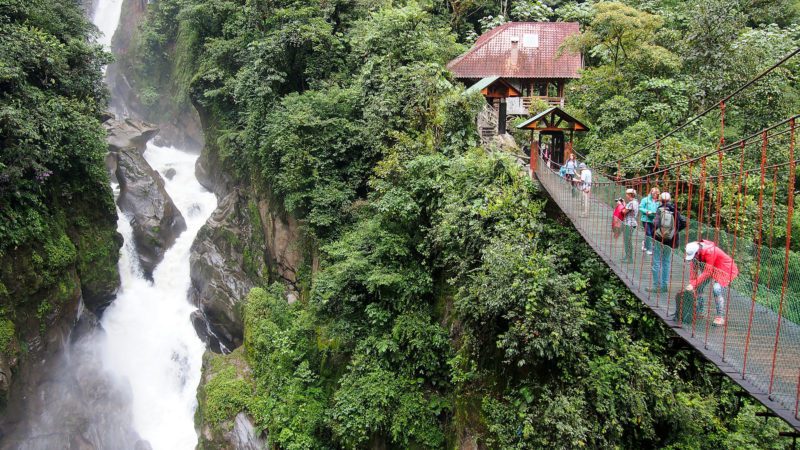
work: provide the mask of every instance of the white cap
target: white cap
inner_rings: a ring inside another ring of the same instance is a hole
[[[700,244],[698,242],[694,241],[688,243],[685,248],[685,254],[686,252],[685,260],[688,261],[693,260],[700,248]]]
[[[666,201],[670,201],[671,199],[671,197],[669,193],[668,192],[664,192],[660,194],[660,199]]]
[[[628,188],[626,191],[626,194],[629,194],[636,195],[636,190],[632,188]]]

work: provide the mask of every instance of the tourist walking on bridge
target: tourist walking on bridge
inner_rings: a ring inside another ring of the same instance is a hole
[[[653,244],[654,222],[657,210],[661,206],[659,200],[660,191],[657,187],[653,187],[650,192],[650,195],[643,198],[640,204],[639,209],[641,220],[645,233],[645,237],[642,243],[642,251],[646,252],[649,256],[653,254]]]
[[[565,178],[571,182],[575,176],[578,165],[577,161],[574,154],[570,154],[568,159],[564,166],[565,172]]]
[[[690,242],[686,246],[686,260],[691,262],[691,269],[690,284],[686,286],[686,290],[695,292],[698,299],[697,315],[701,315],[704,309],[704,300],[702,294],[707,285],[713,281],[713,292],[716,302],[716,316],[714,320],[714,325],[724,325],[725,321],[724,313],[725,297],[725,290],[729,285],[739,274],[739,270],[734,260],[712,241],[703,240]],[[698,273],[702,268],[702,272]]]
[[[580,189],[582,193],[583,207],[582,217],[588,217],[588,213],[589,205],[592,183],[592,174],[591,170],[587,167],[585,163],[581,163],[579,167],[580,169]]]
[[[636,218],[639,208],[639,203],[636,198],[636,191],[630,187],[626,192],[625,207],[623,211],[624,215],[623,227],[624,245],[625,256],[622,260],[623,263],[633,263],[633,235],[637,226],[637,222]]]
[[[679,234],[686,226],[686,219],[676,210],[668,191],[659,195],[659,204],[653,222],[653,238],[655,242],[651,243],[653,251],[652,265],[653,285],[647,290],[654,293],[668,292],[668,288],[671,265],[672,251],[679,243]]]

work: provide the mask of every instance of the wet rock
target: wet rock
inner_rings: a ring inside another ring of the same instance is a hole
[[[255,285],[254,280],[266,275],[266,268],[263,262],[263,249],[249,247],[255,242],[246,198],[240,195],[238,191],[233,191],[221,201],[217,208],[199,232],[191,248],[190,267],[191,286],[190,295],[193,301],[199,308],[209,330],[204,330],[194,322],[196,329],[201,328],[200,337],[215,348],[214,338],[219,340],[219,347],[223,347],[231,350],[241,345],[243,336],[242,303],[250,289]]]
[[[109,147],[109,151],[113,152],[128,148],[135,148],[143,152],[148,141],[158,134],[159,128],[151,124],[141,121],[130,119],[119,120],[113,119],[105,121],[104,125],[108,134],[107,140]]]
[[[148,441],[142,440],[140,440],[135,443],[133,450],[152,450],[152,447]]]
[[[233,448],[237,450],[258,450],[266,448],[265,442],[257,431],[250,417],[241,411],[235,418],[233,429],[230,435]]]
[[[208,149],[204,149],[195,164],[195,175],[199,183],[208,190],[214,192],[218,199],[225,197],[234,189],[235,184],[231,177],[227,175],[228,171],[223,169],[221,163],[216,155],[216,153]]]
[[[137,149],[128,147],[119,150],[116,174],[120,185],[120,192],[118,203],[120,209],[131,217],[134,239],[140,262],[146,277],[152,278],[153,269],[163,258],[165,252],[174,242],[178,235],[186,229],[185,220],[174,204],[164,188],[164,181],[158,173],[152,169]]]
[[[176,174],[176,170],[174,168],[170,168],[166,170],[164,175],[168,180],[172,180]]]
[[[90,335],[100,328],[100,322],[97,316],[89,310],[84,309],[80,313],[79,317],[71,333],[71,342],[76,342]]]
[[[205,342],[210,350],[215,353],[228,353],[231,351],[228,348],[223,346],[219,339],[211,330],[202,312],[197,310],[190,313],[190,319],[194,329],[200,339]]]

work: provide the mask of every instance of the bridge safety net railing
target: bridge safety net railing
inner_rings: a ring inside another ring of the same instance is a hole
[[[730,174],[739,191],[724,201],[721,195],[714,195],[718,186],[721,194],[722,173],[690,179],[671,173],[672,181],[665,176],[643,177],[635,183],[611,179],[601,173],[594,173],[591,191],[586,196],[576,183],[571,183],[559,174],[554,164],[535,154],[531,170],[553,199],[594,249],[641,300],[691,341],[692,345],[725,368],[729,375],[743,380],[774,403],[771,407],[797,419],[800,391],[800,255],[790,248],[794,179],[794,119],[791,123],[791,162],[772,170],[764,157],[758,170]],[[687,227],[679,233],[675,248],[653,240],[649,252],[644,251],[645,239],[643,226],[637,217],[637,228],[614,232],[612,214],[618,198],[625,198],[625,190],[636,187],[638,201],[654,187],[671,194],[676,208],[687,221]],[[686,286],[691,280],[692,263],[697,274],[706,269],[701,261],[686,262],[684,250],[686,243],[701,239],[712,241],[736,261],[740,274],[721,292],[714,292],[713,281],[700,292],[687,293]],[[758,191],[759,205],[744,204],[742,192],[754,184]],[[777,205],[774,199],[779,194],[789,195],[788,210]],[[747,234],[735,231],[743,228],[746,220],[750,229],[758,231]],[[778,177],[787,183],[787,188],[778,189]],[[725,210],[731,215],[721,225],[721,217]],[[756,178],[759,182],[747,184],[748,176]],[[776,182],[768,189],[770,174]],[[774,229],[781,225],[785,227],[784,231]]]

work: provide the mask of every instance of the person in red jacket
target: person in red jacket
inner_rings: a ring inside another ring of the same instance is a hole
[[[712,241],[702,240],[688,243],[685,248],[686,260],[692,262],[691,267],[690,284],[686,286],[687,290],[696,292],[698,297],[698,313],[702,312],[704,302],[702,294],[707,285],[713,281],[713,291],[716,302],[716,316],[714,320],[714,325],[724,325],[725,321],[724,314],[724,306],[725,302],[724,291],[739,274],[739,270],[734,260]],[[698,262],[703,264],[702,272],[698,274]]]

